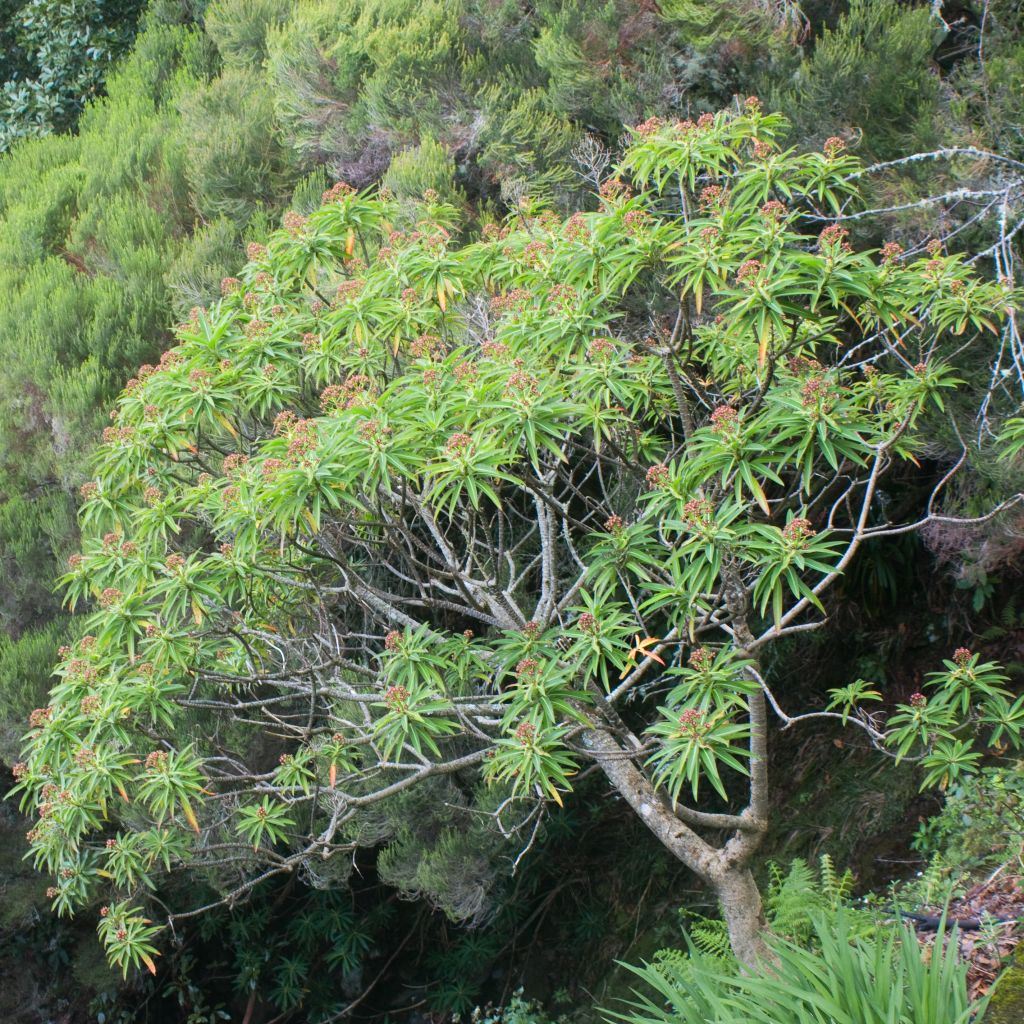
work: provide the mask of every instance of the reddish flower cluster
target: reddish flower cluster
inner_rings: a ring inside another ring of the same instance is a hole
[[[13,776],[17,781],[23,779],[29,773],[28,765],[24,762],[16,762],[11,768]]]
[[[823,147],[823,151],[828,158],[833,159],[846,149],[846,142],[841,138],[837,136],[831,136],[825,140]]]
[[[576,212],[566,220],[563,230],[563,234],[566,240],[573,242],[585,241],[589,239],[590,235],[590,231],[583,213]]]
[[[528,242],[523,249],[521,259],[526,266],[536,269],[543,266],[545,258],[549,256],[551,252],[550,245],[546,242],[538,240]]]
[[[724,434],[731,433],[737,424],[738,415],[737,410],[730,406],[722,404],[714,409],[710,417],[711,429],[713,433],[720,434]]]
[[[68,568],[73,571],[79,569],[84,560],[84,556],[79,553],[74,553],[68,559]]]
[[[350,185],[343,181],[339,181],[330,188],[322,193],[321,201],[322,205],[340,201],[346,197],[354,194],[356,190]]]
[[[223,468],[225,476],[236,476],[249,461],[247,457],[237,452],[233,452],[229,455],[224,456],[224,461]]]
[[[420,334],[410,345],[410,354],[415,358],[419,358],[432,359],[442,349],[442,343],[440,338],[435,335],[429,334]]]
[[[911,707],[918,709],[924,708],[927,704],[927,697],[922,693],[916,692],[911,694],[909,700]]]
[[[254,262],[264,259],[267,253],[266,246],[256,242],[250,242],[246,247],[246,255],[249,260]]]
[[[819,235],[818,242],[820,250],[827,252],[838,248],[844,252],[850,251],[850,246],[845,240],[849,234],[848,230],[837,224],[828,225]]]
[[[120,428],[112,426],[105,428],[102,432],[102,438],[105,443],[110,444],[118,443],[127,444],[131,442],[135,435],[135,431],[130,427],[124,427]]]
[[[409,697],[409,692],[406,687],[399,685],[389,687],[386,691],[384,697],[385,704],[393,711],[401,711],[405,710]]]
[[[749,95],[744,101],[744,107],[747,111],[754,112],[761,110],[761,99],[755,95]]]
[[[446,450],[449,454],[456,455],[461,455],[467,453],[471,450],[473,443],[473,439],[470,434],[463,432],[456,432],[449,437],[446,443]]]
[[[605,530],[611,533],[615,533],[623,529],[625,523],[620,515],[611,515],[605,522],[604,526]]]
[[[531,640],[539,638],[541,631],[541,627],[539,623],[533,620],[529,620],[524,626],[522,632],[527,638]]]
[[[170,571],[174,572],[179,570],[184,567],[186,561],[183,555],[175,552],[169,555],[168,556],[165,561],[165,567]]]
[[[341,305],[353,299],[361,293],[365,286],[365,282],[361,279],[344,280],[337,288],[336,293],[336,299],[333,305]]]
[[[118,588],[108,587],[103,590],[98,598],[98,602],[101,608],[108,608],[122,600],[124,594]]]
[[[884,263],[889,264],[897,261],[902,256],[904,251],[902,246],[898,243],[893,241],[888,241],[881,247],[880,254]]]
[[[568,312],[577,308],[579,300],[578,294],[572,286],[562,283],[558,283],[551,288],[548,294],[548,302],[549,306],[562,312]]]
[[[623,218],[623,222],[628,234],[635,237],[640,233],[643,228],[650,222],[651,218],[647,212],[639,209],[633,209],[628,211]]]
[[[587,349],[587,358],[592,359],[608,356],[615,351],[615,343],[612,338],[604,337],[599,337],[590,342]]]
[[[704,714],[698,709],[691,708],[683,711],[678,720],[679,724],[684,732],[688,733],[692,738],[696,738],[700,733],[704,724]]]
[[[724,198],[724,193],[722,187],[717,185],[710,185],[704,187],[701,191],[699,197],[699,202],[700,206],[706,209],[720,206]]]
[[[507,398],[522,398],[536,396],[539,392],[537,379],[530,374],[520,370],[516,370],[509,376],[504,393]]]
[[[299,419],[293,427],[287,450],[288,457],[294,461],[303,459],[316,448],[318,441],[316,430],[316,421],[312,419]]]
[[[829,381],[821,376],[812,376],[805,381],[801,388],[801,402],[804,407],[815,407],[820,404],[827,405],[831,398],[831,386]]]
[[[923,376],[927,373],[928,369],[927,364],[923,362],[919,362],[913,366],[914,373],[918,376]]]
[[[300,214],[294,211],[289,211],[284,214],[283,221],[283,226],[293,238],[299,235],[305,226],[306,222],[306,218]]]
[[[272,480],[281,470],[285,468],[285,464],[283,460],[276,458],[268,458],[263,461],[260,467],[261,474],[265,480]]]
[[[578,620],[578,625],[580,630],[585,633],[593,633],[597,624],[595,616],[592,613],[586,612],[581,614]]]
[[[75,754],[73,759],[76,765],[80,768],[87,768],[95,762],[95,755],[94,751],[87,747],[81,747]],[[83,707],[83,713],[88,714],[92,714],[99,710],[99,697],[93,697],[95,704],[90,705],[90,711],[85,711]],[[91,697],[87,697],[82,700],[83,706]]]
[[[160,489],[154,485],[148,485],[143,492],[143,499],[146,504],[152,507],[159,503],[162,498],[162,493]]]
[[[79,493],[83,500],[90,500],[96,496],[99,489],[98,484],[94,481],[89,481],[79,486]]]
[[[358,434],[361,440],[365,443],[379,446],[385,444],[393,432],[392,427],[384,425],[378,418],[369,418],[362,421],[358,428]]]
[[[242,284],[239,278],[228,276],[223,278],[220,283],[220,289],[222,296],[228,296],[235,293],[240,289]]]
[[[762,205],[759,211],[764,220],[777,221],[786,215],[787,211],[785,204],[778,200],[773,199],[766,202]]]
[[[969,648],[964,647],[959,647],[954,651],[952,660],[961,668],[967,667],[970,663],[973,655]]]
[[[398,650],[403,636],[402,630],[391,630],[386,636],[384,642],[385,649],[389,651],[394,651]]]
[[[487,358],[495,360],[503,360],[509,355],[509,349],[504,343],[493,340],[486,340],[481,345],[481,355]]]
[[[781,530],[783,539],[790,543],[800,543],[813,536],[815,532],[809,520],[802,517],[795,517]]]
[[[496,315],[501,315],[513,312],[522,312],[532,301],[529,291],[523,288],[515,288],[504,294],[493,296],[489,303],[490,310]]]
[[[688,658],[688,664],[695,672],[704,673],[710,670],[714,662],[714,654],[712,650],[703,646],[695,649],[691,652]]]
[[[786,364],[789,371],[795,376],[804,376],[808,374],[820,374],[823,369],[822,364],[816,359],[798,355],[788,359]]]
[[[668,467],[663,464],[656,464],[649,467],[645,475],[645,480],[648,487],[652,489],[657,489],[663,487],[669,482],[670,474]]]
[[[529,746],[533,744],[536,736],[536,728],[534,724],[528,721],[523,721],[518,726],[515,733],[515,738],[524,746]]]
[[[166,752],[157,750],[150,753],[146,757],[144,766],[147,771],[153,772],[162,770],[168,762],[168,755]]]
[[[519,681],[528,684],[536,681],[539,671],[539,664],[537,660],[532,658],[523,658],[516,664],[516,674]]]
[[[755,140],[753,144],[753,154],[755,158],[763,160],[770,156],[772,152],[772,146],[767,141],[761,140]]]
[[[707,498],[693,498],[684,503],[682,519],[687,525],[698,528],[710,525],[714,522],[715,510],[713,503]]]
[[[611,201],[619,199],[629,199],[632,195],[632,191],[627,184],[618,178],[613,178],[605,181],[600,185],[599,192],[601,198]]]
[[[708,225],[701,229],[699,235],[706,247],[710,247],[717,241],[721,234],[718,228],[712,225]]]
[[[635,126],[633,130],[636,134],[642,137],[646,137],[655,133],[663,127],[663,123],[662,119],[656,116],[652,116],[643,122]]]
[[[938,257],[942,251],[942,242],[937,239],[931,239],[926,246],[926,251],[934,258]]]
[[[752,286],[763,269],[763,264],[758,259],[749,259],[742,263],[737,272],[737,281],[742,284]]]

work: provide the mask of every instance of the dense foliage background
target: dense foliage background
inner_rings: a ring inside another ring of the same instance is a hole
[[[792,143],[811,149],[838,135],[865,164],[955,145],[1023,159],[1024,51],[1019,3],[939,4],[854,0],[850,4],[684,0],[521,4],[480,0],[444,3],[240,0],[57,4],[40,1],[0,8],[0,148],[0,450],[0,759],[14,764],[30,710],[44,705],[57,648],[80,632],[52,585],[78,542],[77,496],[115,397],[138,364],[154,361],[172,341],[172,325],[219,296],[221,279],[239,272],[245,242],[265,242],[287,209],[308,215],[334,180],[385,185],[400,204],[431,190],[458,209],[468,237],[526,197],[542,198],[561,214],[593,207],[592,193],[619,153],[622,130],[651,116],[696,117],[752,92],[789,117]],[[93,937],[48,916],[45,887],[20,865],[25,827],[7,804],[0,819],[1,928],[12,950],[39,968],[8,994],[11,1019],[39,1020],[64,1006],[81,1019],[182,1019],[213,1019],[218,1005],[241,1021],[334,1007],[385,978],[359,1012],[463,1012],[489,999],[506,1005],[520,982],[557,1012],[608,1001],[628,984],[605,976],[612,959],[649,957],[659,945],[681,945],[672,915],[680,905],[714,914],[629,815],[583,798],[549,815],[527,858],[510,874],[510,853],[484,834],[446,850],[445,791],[396,800],[377,824],[377,848],[356,858],[347,891],[276,882],[231,916],[221,910],[184,927],[155,980],[134,975],[125,991],[96,957]],[[827,635],[786,642],[771,670],[811,700],[859,675],[876,682],[891,705],[916,691],[920,676],[963,641],[1018,672],[1022,621],[1014,591],[1020,555],[1019,522],[1003,520],[968,531],[952,527],[869,545],[851,568]],[[916,797],[917,781],[880,766],[846,737],[825,727],[812,734],[783,733],[771,752],[787,813],[769,848],[777,860],[829,850],[870,888],[930,862],[956,881],[991,872],[1019,852],[1021,829],[986,815],[998,805],[1015,821],[1020,777],[1013,762],[996,763],[943,800]],[[988,276],[1019,278],[1020,169],[968,155],[893,165],[867,178],[868,205],[885,211],[849,224],[860,247],[894,238],[912,253],[938,234]],[[977,513],[1020,486],[1013,467],[969,443],[969,468],[948,498],[953,512]],[[494,915],[472,928],[454,925],[428,902],[395,898],[456,890],[468,883],[487,888]],[[993,376],[1019,397],[1019,339],[1005,336],[977,365],[976,393]],[[939,478],[960,455],[959,439],[937,430],[923,458]],[[911,510],[922,500],[913,483],[896,479],[885,499]],[[194,897],[188,882],[169,883],[159,898],[179,908]],[[227,927],[238,957],[229,957],[217,931]],[[909,899],[935,905],[926,887]],[[987,439],[984,409],[976,436]]]

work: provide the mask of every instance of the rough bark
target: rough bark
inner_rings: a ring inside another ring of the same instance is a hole
[[[723,918],[727,926],[732,949],[738,960],[748,967],[754,967],[759,963],[769,962],[772,958],[764,939],[768,928],[763,909],[762,899],[756,883],[748,867],[726,867],[711,882],[720,904]]]
[[[767,929],[760,893],[748,866],[750,856],[756,848],[763,833],[763,822],[748,815],[736,819],[749,822],[749,828],[738,830],[722,849],[714,848],[678,817],[667,800],[657,791],[643,772],[633,763],[631,752],[622,748],[612,735],[600,728],[585,733],[583,742],[616,790],[630,805],[650,830],[675,857],[692,870],[714,891],[720,903],[733,951],[741,963],[751,968],[771,957],[763,938]]]

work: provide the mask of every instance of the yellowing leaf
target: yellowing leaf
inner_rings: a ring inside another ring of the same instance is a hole
[[[191,806],[187,800],[182,800],[181,803],[183,813],[190,826],[196,834],[200,834],[200,828],[195,814]]]
[[[238,432],[229,421],[226,416],[216,411],[215,416],[218,422],[228,430],[231,435],[237,439],[240,436]]]
[[[354,250],[355,240],[355,235],[354,228],[350,228],[347,237],[345,251],[347,256],[351,256]]]

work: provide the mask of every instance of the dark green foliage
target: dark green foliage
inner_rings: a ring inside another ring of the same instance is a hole
[[[795,138],[820,140],[844,130],[854,137],[863,135],[865,156],[882,160],[933,147],[941,136],[942,126],[938,116],[940,84],[931,56],[943,35],[941,25],[926,5],[912,6],[892,0],[853,0],[836,27],[824,31],[792,82],[779,90],[774,100],[792,119]]]
[[[0,0],[0,153],[8,148],[17,140],[72,128],[87,101],[101,93],[105,78],[113,62],[130,46],[145,0]]]

